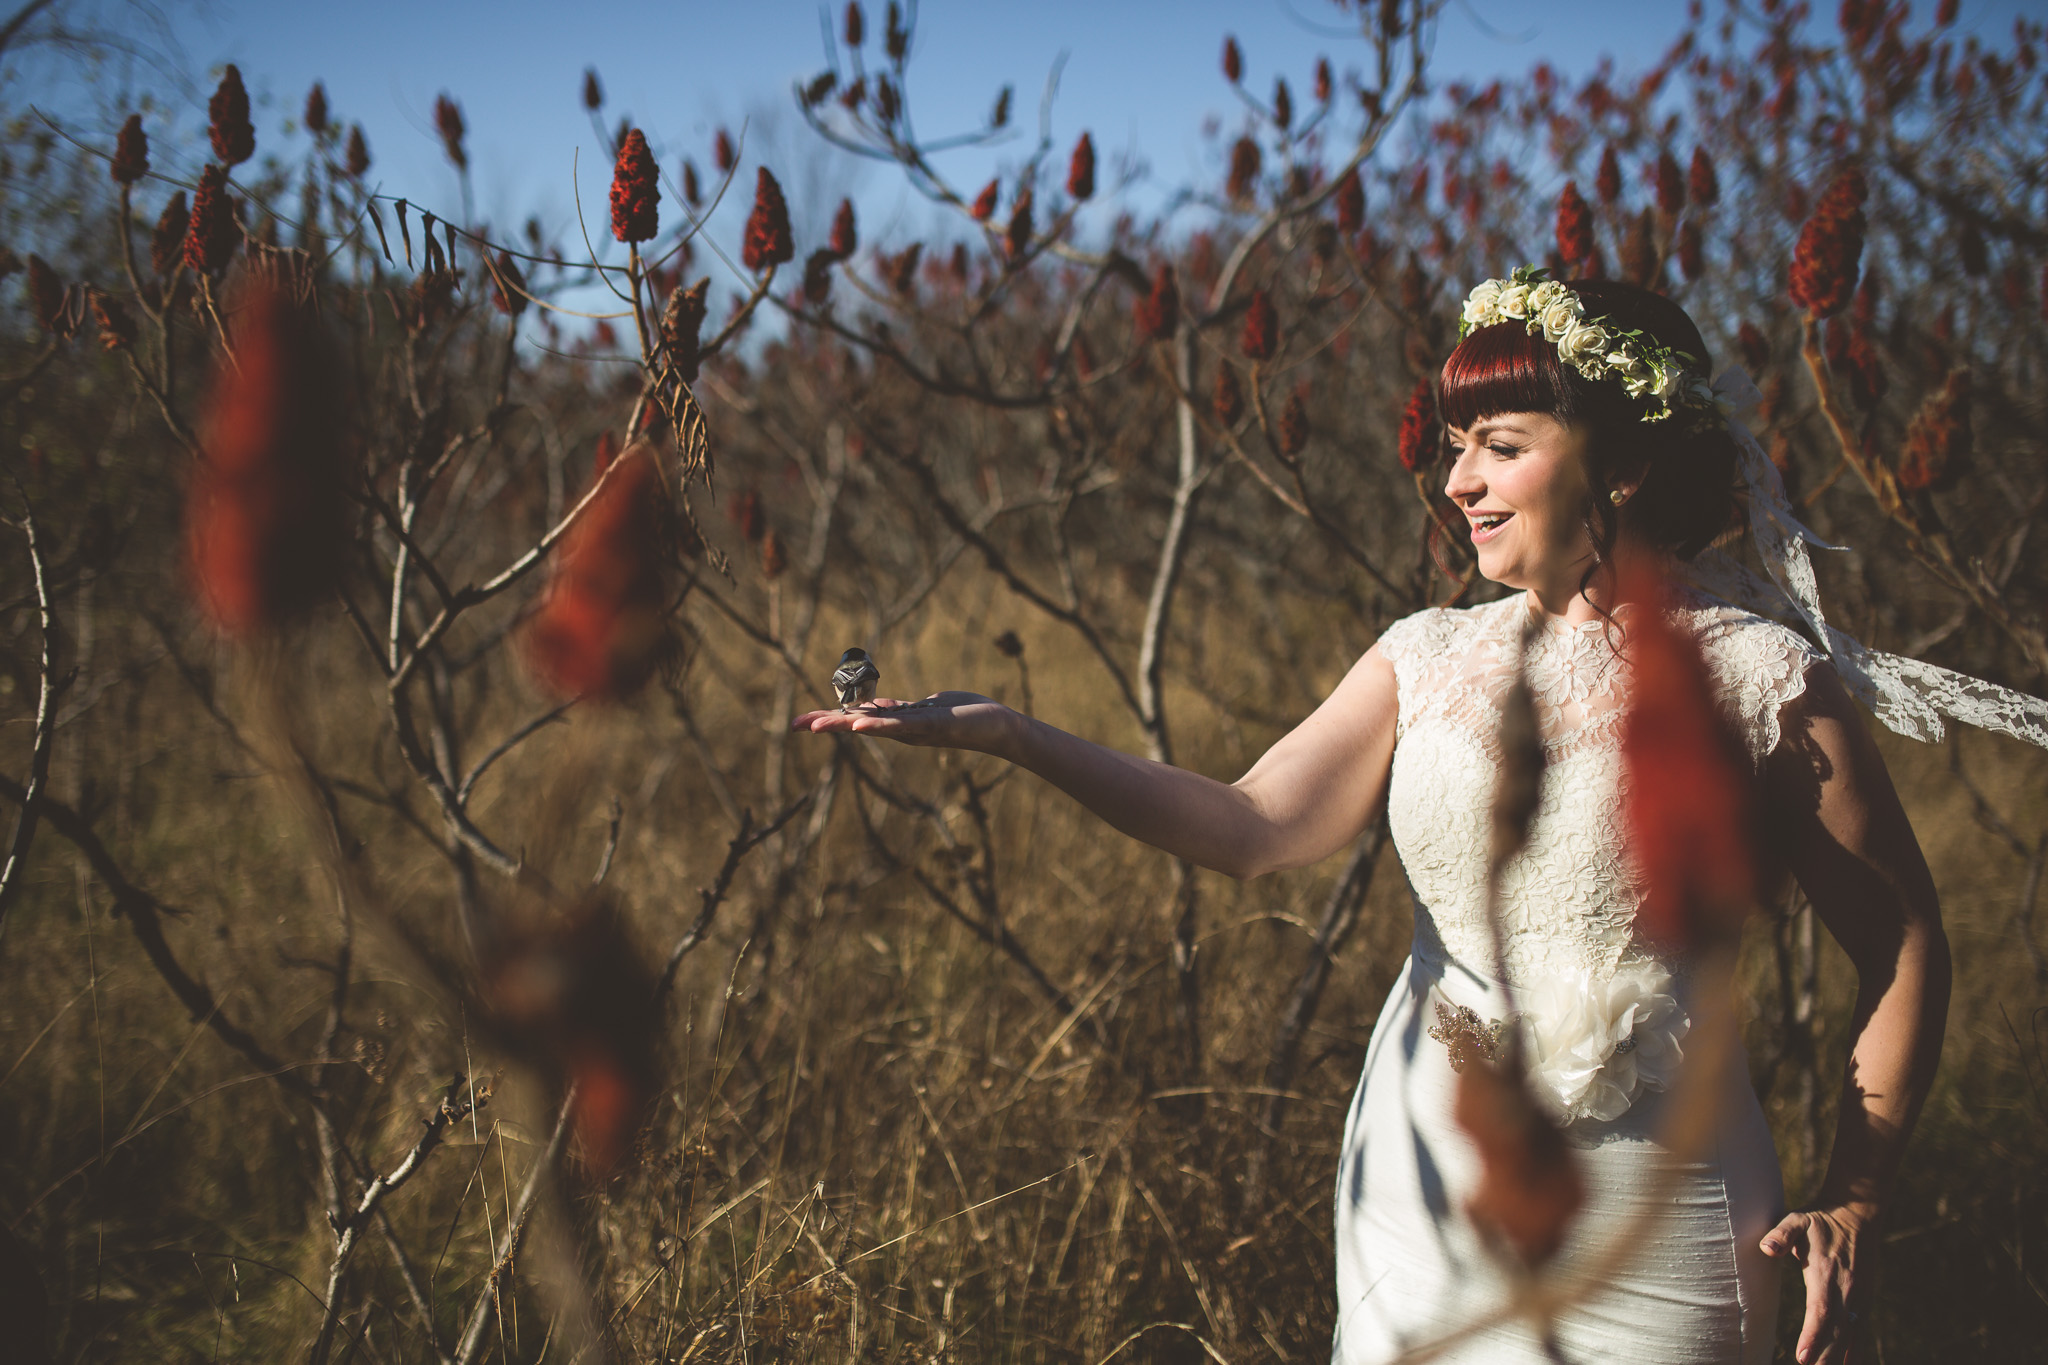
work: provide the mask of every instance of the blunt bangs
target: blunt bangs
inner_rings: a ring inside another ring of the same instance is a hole
[[[1539,332],[1533,336],[1517,323],[1499,323],[1472,331],[1446,359],[1441,375],[1440,407],[1447,426],[1465,430],[1482,418],[1513,412],[1535,412],[1570,421],[1578,406],[1568,372],[1558,357],[1556,347]]]

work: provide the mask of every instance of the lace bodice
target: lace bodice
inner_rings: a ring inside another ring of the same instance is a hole
[[[1505,870],[1502,893],[1507,971],[1518,984],[1584,974],[1596,982],[1612,979],[1619,968],[1655,962],[1655,953],[1632,932],[1644,889],[1621,841],[1623,789],[1619,742],[1629,664],[1610,644],[1622,638],[1597,621],[1577,627],[1554,622],[1530,645],[1527,669],[1549,762],[1529,846]],[[1418,901],[1415,950],[1419,960],[1449,956],[1480,975],[1492,976],[1492,947],[1485,919],[1485,851],[1497,770],[1499,709],[1509,687],[1528,596],[1521,594],[1479,607],[1421,611],[1394,624],[1378,643],[1397,673],[1399,717],[1389,796],[1392,835]],[[1701,646],[1720,703],[1758,766],[1778,746],[1781,709],[1804,690],[1806,668],[1819,655],[1791,629],[1689,591],[1670,610]]]

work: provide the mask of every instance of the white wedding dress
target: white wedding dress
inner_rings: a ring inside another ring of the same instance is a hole
[[[1413,948],[1374,1029],[1340,1153],[1335,1217],[1338,1303],[1334,1356],[1339,1365],[1386,1362],[1500,1307],[1512,1292],[1510,1278],[1463,1211],[1478,1176],[1476,1151],[1452,1118],[1454,1076],[1440,1031],[1462,1005],[1483,1023],[1505,1016],[1484,909],[1485,855],[1497,768],[1497,727],[1528,602],[1519,595],[1470,609],[1422,611],[1393,625],[1378,644],[1396,671],[1400,715],[1389,790],[1391,831],[1416,898]],[[1664,1088],[1690,1042],[1685,964],[1661,959],[1632,929],[1642,885],[1623,848],[1620,728],[1627,665],[1600,622],[1549,626],[1529,646],[1527,665],[1549,761],[1530,844],[1503,876],[1505,966],[1525,1022],[1538,1094],[1565,1123],[1587,1196],[1558,1260],[1566,1271],[1638,1208],[1654,1177],[1675,1161],[1654,1139]],[[1661,1216],[1617,1276],[1555,1324],[1555,1344],[1566,1361],[1667,1365],[1752,1365],[1772,1358],[1778,1271],[1757,1245],[1784,1210],[1781,1171],[1737,1046],[1729,1048],[1719,1129],[1707,1158],[1682,1166]],[[1780,709],[1801,693],[1815,652],[1791,630],[1688,589],[1673,604],[1674,619],[1698,640],[1721,703],[1759,765],[1778,744]],[[1489,1329],[1438,1359],[1489,1364],[1554,1360],[1526,1319]]]

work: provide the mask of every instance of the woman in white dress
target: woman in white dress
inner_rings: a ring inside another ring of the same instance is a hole
[[[1474,290],[1462,343],[1445,366],[1443,404],[1455,456],[1444,488],[1470,519],[1480,573],[1518,593],[1472,609],[1424,611],[1394,624],[1319,707],[1233,784],[1108,750],[972,693],[942,692],[913,709],[811,712],[794,725],[998,754],[1054,783],[1122,832],[1236,879],[1317,862],[1353,841],[1387,803],[1397,848],[1416,895],[1415,945],[1375,1027],[1340,1155],[1336,1209],[1338,1289],[1335,1359],[1345,1365],[1390,1360],[1502,1306],[1513,1281],[1463,1213],[1478,1176],[1476,1151],[1454,1122],[1449,1036],[1461,1006],[1484,1024],[1504,1017],[1501,976],[1513,982],[1537,1088],[1574,1147],[1587,1199],[1560,1256],[1568,1267],[1626,1218],[1662,1171],[1667,1208],[1620,1271],[1544,1333],[1511,1320],[1464,1341],[1447,1360],[1512,1362],[1564,1359],[1747,1365],[1772,1359],[1779,1258],[1801,1266],[1808,1306],[1795,1355],[1808,1364],[1847,1362],[1870,1282],[1872,1232],[1939,1054],[1950,967],[1934,887],[1886,773],[1836,670],[1889,715],[1898,669],[1820,622],[1826,653],[1793,630],[1693,588],[1681,589],[1670,615],[1699,644],[1728,719],[1746,741],[1782,847],[1775,850],[1860,973],[1837,1133],[1826,1175],[1805,1207],[1786,1213],[1776,1157],[1737,1048],[1729,1048],[1719,1126],[1705,1158],[1679,1166],[1654,1137],[1663,1092],[1690,1043],[1686,972],[1633,931],[1643,887],[1621,844],[1619,737],[1630,611],[1615,616],[1612,560],[1626,548],[1799,619],[1820,620],[1802,547],[1774,473],[1707,387],[1699,332],[1675,304],[1630,286],[1591,282],[1564,287],[1526,270]],[[1496,962],[1484,911],[1488,810],[1495,785],[1498,712],[1525,623],[1533,622],[1527,665],[1548,761],[1530,843],[1503,877],[1504,961]],[[1775,588],[1704,547],[1730,523],[1741,483]]]

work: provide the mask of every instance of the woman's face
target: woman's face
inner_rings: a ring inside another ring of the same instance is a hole
[[[1481,575],[1507,586],[1534,591],[1548,610],[1560,611],[1575,594],[1594,553],[1584,522],[1593,495],[1586,468],[1587,430],[1545,414],[1518,412],[1481,417],[1468,429],[1449,429],[1455,457],[1444,491],[1467,516]]]

